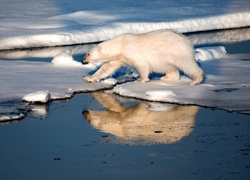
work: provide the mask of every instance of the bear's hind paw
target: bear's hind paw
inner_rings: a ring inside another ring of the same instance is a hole
[[[199,78],[194,79],[191,83],[191,85],[197,85],[201,83],[204,79],[204,78],[205,77],[203,73]]]

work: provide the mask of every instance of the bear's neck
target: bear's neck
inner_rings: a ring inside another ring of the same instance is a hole
[[[109,55],[110,57],[115,56],[119,56],[121,52],[121,41],[119,37],[112,39],[108,41],[107,42],[107,47],[109,47]]]

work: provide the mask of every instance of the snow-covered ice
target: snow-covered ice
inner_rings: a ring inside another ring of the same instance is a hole
[[[82,67],[82,64],[79,62],[75,61],[71,55],[64,53],[62,54],[61,54],[53,58],[51,62],[53,65],[60,66],[71,66]]]
[[[160,100],[165,99],[167,101],[171,102],[171,99],[175,96],[177,95],[175,94],[171,91],[167,90],[149,90],[145,92],[145,96],[146,95],[148,100],[158,101],[162,101]]]
[[[100,82],[113,85],[117,84],[117,80],[113,78],[108,78],[103,80]]]
[[[27,94],[23,97],[23,100],[28,102],[37,103],[47,103],[50,99],[50,95],[49,91],[45,90],[47,91],[38,91],[33,93]]]
[[[103,80],[99,83],[87,83],[82,79],[86,75],[92,74],[101,64],[84,66],[73,58],[74,55],[82,55],[95,45],[89,44],[77,46],[45,48],[41,49],[41,47],[68,45],[104,41],[122,33],[141,33],[159,29],[172,29],[187,33],[200,31],[244,27],[250,26],[250,2],[246,0],[229,0],[215,1],[203,0],[198,3],[194,0],[188,1],[136,1],[132,0],[124,1],[118,0],[108,1],[81,1],[47,0],[41,1],[25,0],[21,3],[17,0],[10,1],[2,0],[0,9],[0,50],[24,48],[40,47],[32,50],[0,51],[0,121],[17,119],[24,117],[27,110],[31,109],[44,116],[46,108],[38,108],[33,104],[28,106],[22,99],[33,102],[70,98],[74,93],[91,91],[112,88],[114,92],[123,96],[133,97],[152,101],[171,102],[185,104],[194,104],[211,107],[216,107],[232,111],[250,114],[249,94],[250,82],[247,75],[250,70],[249,59],[249,54],[228,54],[226,48],[220,43],[231,43],[250,40],[250,28],[213,32],[187,34],[195,46],[196,58],[206,74],[206,78],[203,84],[196,86],[189,86],[190,79],[183,74],[179,83],[159,81],[157,76],[152,76],[152,82],[141,84],[127,81],[138,79],[138,74],[133,68],[123,67],[113,76]],[[48,58],[47,62],[39,62],[39,58]],[[204,47],[204,43],[211,46]]]
[[[195,56],[196,60],[201,61],[206,60],[219,59],[223,58],[226,54],[226,52],[225,47],[221,46],[217,46],[219,47],[207,47],[199,48],[195,49]]]

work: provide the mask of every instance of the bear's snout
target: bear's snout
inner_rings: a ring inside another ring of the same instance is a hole
[[[84,56],[82,60],[82,64],[85,64],[83,65],[90,63],[86,61],[86,56]]]
[[[89,63],[90,62],[84,61],[82,61],[82,64],[85,65]]]

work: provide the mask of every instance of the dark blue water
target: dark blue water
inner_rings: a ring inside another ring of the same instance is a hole
[[[112,121],[114,115],[122,115],[123,112],[110,114],[91,94],[80,94],[75,96],[70,100],[50,103],[45,112],[44,116],[35,116],[30,112],[26,118],[20,121],[0,125],[0,177],[5,180],[12,179],[115,179],[151,179],[155,178],[160,179],[247,179],[250,175],[250,140],[250,116],[218,110],[214,110],[207,108],[191,107],[196,112],[192,118],[187,120],[193,123],[191,127],[182,126],[182,121],[176,121],[179,117],[174,118],[169,110],[164,113],[164,117],[144,108],[145,103],[129,99],[118,101],[121,106],[128,107],[127,111],[135,113],[139,112],[148,115],[143,118],[138,115],[137,119],[141,123],[148,121],[147,117],[165,118],[167,124],[162,124],[160,130],[157,124],[158,120],[145,127],[156,127],[148,138],[141,138],[142,134],[134,136],[138,131],[143,132],[140,128],[133,126],[125,134],[133,139],[120,136],[114,133],[113,125],[121,124],[124,129],[129,125],[129,119],[116,119],[119,123]],[[101,111],[110,115],[107,119],[103,116],[100,120],[107,122],[110,118],[109,126],[113,127],[104,132],[101,126],[94,127],[81,113],[86,110]],[[168,125],[172,130],[161,138],[170,139],[173,135],[177,140],[171,143],[157,140],[157,136],[165,132]],[[181,107],[180,113],[190,111],[190,106],[182,106],[170,105],[175,110]],[[168,114],[173,118],[171,127],[167,121]],[[179,134],[173,129],[176,128],[175,122],[179,123]],[[181,134],[184,128],[188,130],[187,134]],[[183,123],[188,119],[183,118]],[[145,128],[145,133],[149,132]]]

